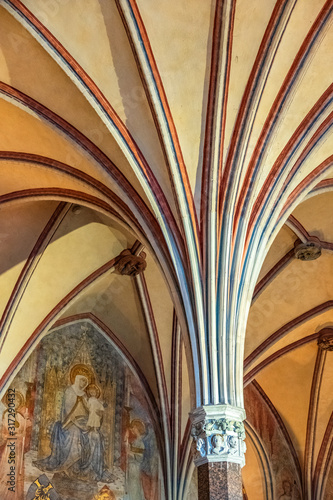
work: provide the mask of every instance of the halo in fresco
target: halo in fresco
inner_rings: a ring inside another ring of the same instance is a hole
[[[160,500],[164,498],[159,454],[154,427],[143,387],[122,356],[105,336],[88,321],[72,323],[52,331],[42,339],[11,383],[6,393],[1,399],[0,460],[0,499],[5,500],[21,500],[25,499],[64,500]]]

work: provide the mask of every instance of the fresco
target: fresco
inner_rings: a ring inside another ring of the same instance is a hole
[[[0,458],[0,500],[44,499],[75,500],[163,500],[163,494],[160,460],[156,437],[142,386],[127,365],[124,359],[105,337],[88,322],[72,323],[53,331],[40,342],[12,382],[1,401]]]

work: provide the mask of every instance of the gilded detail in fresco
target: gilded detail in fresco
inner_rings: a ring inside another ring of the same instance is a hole
[[[159,457],[155,433],[142,386],[127,366],[123,358],[110,342],[89,323],[72,323],[50,333],[38,345],[11,384],[11,394],[9,389],[1,400],[0,483],[0,499],[5,500],[158,500],[163,499]],[[15,491],[8,489],[6,474],[12,474]],[[8,469],[9,453],[15,460],[15,469]],[[12,450],[7,446],[14,437]],[[9,415],[11,426],[7,426]]]
[[[34,482],[37,488],[35,493],[34,500],[51,500],[50,494],[50,490],[54,487],[49,482],[47,486],[42,485],[38,479],[38,477]]]

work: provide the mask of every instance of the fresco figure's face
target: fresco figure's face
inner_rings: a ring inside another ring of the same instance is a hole
[[[79,389],[83,390],[88,385],[88,381],[86,377],[82,375],[77,375],[75,381],[76,384],[78,385]]]
[[[97,397],[97,395],[98,393],[96,388],[95,387],[91,387],[88,391],[88,392],[89,397]]]

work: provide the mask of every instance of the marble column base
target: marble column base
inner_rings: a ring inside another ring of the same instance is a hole
[[[210,462],[202,464],[198,468],[198,500],[243,500],[241,467],[240,464],[229,462]]]

